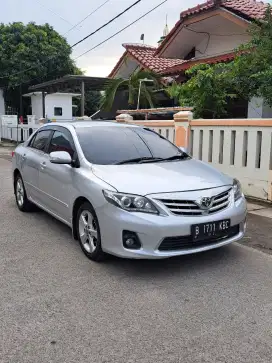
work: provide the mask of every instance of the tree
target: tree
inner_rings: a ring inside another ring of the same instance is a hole
[[[100,91],[92,91],[86,90],[85,93],[85,115],[90,116],[92,115],[100,109],[101,101],[102,96]],[[76,97],[73,101],[77,108],[76,114],[77,116],[81,116],[81,99],[77,98]]]
[[[140,102],[141,106],[146,107],[154,107],[155,97],[153,91],[154,89],[158,89],[160,84],[160,77],[156,74],[148,71],[142,70],[137,70],[132,73],[129,79],[121,79],[123,78],[114,79],[106,89],[102,99],[101,108],[107,111],[111,110],[118,90],[124,89],[127,94],[128,100],[128,104],[130,109],[136,108],[140,84],[140,80],[148,80],[152,81],[152,87],[149,86],[149,82],[141,82],[141,95]]]
[[[20,85],[22,85],[22,91],[25,93],[30,85],[35,84],[62,76],[66,74],[80,74],[81,72],[75,65],[71,57],[71,48],[65,39],[54,30],[49,24],[39,25],[33,23],[25,24],[18,22],[6,25],[0,23],[0,87],[4,87],[8,93],[7,97],[15,99],[18,105],[19,99],[18,94]]]
[[[194,110],[195,117],[219,117],[226,116],[232,99],[237,98],[249,101],[254,96],[263,98],[265,103],[272,107],[272,22],[271,7],[268,6],[264,19],[261,21],[257,21],[251,25],[249,32],[251,39],[249,43],[241,46],[237,49],[237,55],[234,61],[224,64],[208,65],[204,64],[194,67],[186,72],[189,79],[186,83],[178,85],[174,85],[167,89],[169,95],[178,99],[181,105],[192,106]]]
[[[191,78],[184,84],[177,84],[175,83],[167,89],[169,96],[178,100],[181,106],[190,106],[194,108],[194,117],[199,118],[211,117],[216,118],[224,116],[227,114],[228,104],[229,100],[237,97],[233,89],[233,84],[229,74],[230,70],[229,65],[219,64],[213,66],[206,64],[201,64],[186,71],[186,75]]]
[[[268,105],[272,106],[272,19],[271,6],[268,6],[263,21],[257,22],[250,27],[249,32],[252,38],[249,43],[240,47],[239,50],[240,56],[237,56],[233,63],[231,75],[233,76],[234,85],[238,91],[244,98],[249,99],[254,96],[262,97]]]

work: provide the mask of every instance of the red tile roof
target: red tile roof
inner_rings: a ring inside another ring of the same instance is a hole
[[[177,65],[179,65],[185,62],[184,60],[180,59],[175,59],[155,57],[154,54],[156,50],[156,48],[154,47],[150,47],[146,46],[129,44],[124,45],[128,52],[130,54],[144,67],[151,70],[152,71],[157,72],[159,73],[168,68]]]
[[[157,49],[156,54],[160,53],[164,46],[175,33],[184,20],[189,17],[200,13],[206,11],[210,10],[218,6],[225,9],[246,19],[261,19],[264,15],[267,8],[268,4],[261,1],[251,0],[223,0],[219,1],[215,0],[209,0],[192,8],[188,9],[180,13],[180,19],[175,25],[168,35]]]
[[[223,1],[221,6],[229,10],[239,14],[239,15],[248,17],[251,19],[262,19],[269,4],[265,3],[261,1],[249,0],[226,0],[224,1]]]
[[[190,8],[180,13],[180,19],[182,19],[189,16],[199,13],[203,11],[208,10],[214,7],[215,6],[215,2],[214,0],[211,0],[207,1],[205,3],[199,4],[196,6],[192,8]]]
[[[261,19],[264,15],[265,11],[267,8],[268,4],[261,1],[251,0],[223,0],[219,1],[213,0],[209,0],[204,3],[198,5],[192,8],[188,9],[180,13],[180,18],[183,19],[187,17],[215,7],[215,6],[219,6],[227,9],[233,12],[238,12],[242,16],[248,17],[253,19]]]
[[[175,59],[155,57],[154,54],[157,48],[152,46],[140,44],[123,44],[126,51],[121,58],[109,76],[109,77],[113,77],[121,64],[126,55],[129,55],[137,61],[143,68],[148,69],[156,73],[162,73],[166,69],[170,68],[177,65],[183,64],[185,61],[181,59]]]
[[[182,71],[184,71],[198,64],[214,64],[224,62],[228,62],[234,59],[237,54],[236,52],[231,52],[229,53],[223,54],[205,58],[193,59],[184,62],[183,64],[174,66],[165,70],[161,73],[164,75],[171,75],[176,74]]]

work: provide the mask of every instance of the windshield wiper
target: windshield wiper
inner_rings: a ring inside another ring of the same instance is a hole
[[[140,163],[157,162],[164,161],[164,159],[163,158],[147,157],[140,157],[138,158],[130,159],[119,162],[114,165],[118,165],[134,163]]]
[[[182,154],[178,154],[168,158],[162,160],[165,161],[169,161],[178,160],[182,160],[190,158],[190,156],[184,153]]]

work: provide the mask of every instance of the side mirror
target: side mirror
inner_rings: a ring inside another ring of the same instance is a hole
[[[56,164],[67,164],[71,165],[72,161],[72,159],[69,153],[65,151],[58,151],[54,152],[51,152],[49,156],[49,159],[51,163]]]

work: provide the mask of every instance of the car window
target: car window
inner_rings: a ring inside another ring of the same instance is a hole
[[[32,139],[31,142],[30,147],[31,147],[38,150],[45,151],[46,146],[49,138],[51,134],[51,130],[42,130],[35,135],[32,142]]]
[[[138,127],[133,129],[135,133],[137,133],[143,140],[148,146],[152,154],[152,156],[159,158],[168,158],[181,151],[174,145],[162,136],[151,130],[147,128],[142,128]]]
[[[35,133],[34,136],[31,137],[30,141],[29,141],[27,146],[32,147],[32,146],[37,135],[37,133]]]
[[[55,131],[52,137],[49,147],[49,153],[57,151],[65,151],[69,153],[72,159],[74,156],[75,150],[70,141],[68,137],[65,133],[59,131]]]
[[[76,130],[81,147],[85,157],[90,162],[96,164],[105,165],[116,164],[129,159],[144,158],[148,158],[152,157],[157,158],[168,158],[180,153],[179,149],[174,145],[159,135],[151,131],[135,127],[96,126],[92,127],[81,127],[76,129]]]

